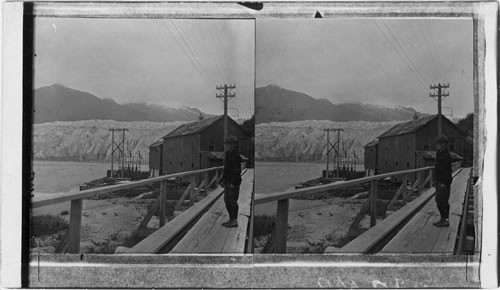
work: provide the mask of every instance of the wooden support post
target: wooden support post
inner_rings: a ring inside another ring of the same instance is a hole
[[[405,174],[403,182],[404,186],[404,187],[402,191],[402,196],[403,204],[405,204],[407,203],[408,191],[408,179],[406,178],[408,178]]]
[[[354,219],[349,229],[351,230],[357,228],[359,224],[362,220],[364,216],[365,216],[369,209],[371,204],[371,200],[369,198],[363,205],[361,208],[361,209]]]
[[[189,194],[189,197],[192,205],[195,201],[196,185],[196,176],[193,175],[191,178],[191,181],[192,189]]]
[[[178,210],[180,209],[180,207],[184,201],[185,199],[188,195],[191,196],[191,193],[193,189],[193,183],[190,183],[186,189],[183,193],[178,201],[175,206],[175,209]]]
[[[287,240],[288,224],[289,199],[278,200],[276,220],[275,241],[275,253],[286,253]]]
[[[166,208],[167,192],[167,181],[161,181],[160,184],[160,210],[159,214],[160,226],[161,227],[165,225]]]
[[[376,225],[376,213],[377,193],[377,180],[376,182],[375,180],[370,182],[370,226],[372,227]]]
[[[434,184],[433,177],[433,170],[431,169],[429,169],[429,173],[430,181],[429,179],[430,187],[433,187],[434,186],[433,182]]]
[[[420,194],[421,193],[423,184],[421,183],[425,180],[422,177],[422,173],[421,171],[417,173],[417,183],[416,187],[417,191],[417,194]]]
[[[215,171],[215,174],[209,183],[206,187],[207,190],[210,190],[214,184],[218,179],[217,171]]]
[[[209,176],[208,172],[206,172],[204,173],[204,177],[203,184],[204,182],[203,190],[207,191],[208,190]]]
[[[147,228],[148,223],[157,211],[159,207],[160,201],[160,197],[158,197],[155,201],[153,205],[147,213],[146,215],[139,226],[138,229],[142,229]]]
[[[70,213],[70,220],[69,225],[68,242],[67,247],[69,253],[73,253],[75,254],[80,252],[80,236],[81,230],[82,212],[83,200],[81,199],[71,200]]]
[[[406,189],[406,182],[404,179],[403,181],[397,192],[395,194],[391,201],[389,203],[387,208],[390,210],[392,209],[394,205],[397,200]]]

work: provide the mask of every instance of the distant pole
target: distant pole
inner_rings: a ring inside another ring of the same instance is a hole
[[[114,130],[111,130],[112,134],[112,142],[111,146],[112,144],[111,152],[112,150],[111,155],[111,172],[110,177],[113,178],[114,174],[113,176],[114,164],[114,142],[115,144],[114,139]]]
[[[328,129],[323,131],[326,131],[327,135],[327,148],[326,165],[326,172],[325,177],[328,178],[329,176],[329,151],[330,153],[329,146],[330,139],[329,134],[329,130]]]
[[[236,88],[235,84],[231,85],[229,85],[225,84],[220,86],[216,86],[216,90],[221,91],[221,93],[216,93],[216,98],[223,98],[224,108],[224,148],[223,146],[224,154],[227,150],[227,146],[225,142],[227,140],[228,136],[228,100],[235,97],[235,93],[230,91]],[[225,153],[224,155],[224,166],[225,164]]]
[[[124,175],[123,173],[125,153],[125,131],[129,131],[128,130],[127,128],[112,128],[108,130],[112,132],[112,142],[111,173],[111,177],[113,177],[114,165],[114,155],[117,150],[119,154],[117,159],[117,164],[122,166],[121,173],[122,178]],[[115,131],[122,132],[122,139],[120,143],[118,143],[115,139]],[[121,163],[118,159],[119,157],[121,160]]]
[[[340,177],[340,132],[341,132],[345,131],[341,128],[328,128],[323,130],[327,132],[327,177],[328,175],[328,168],[329,168],[328,164],[329,154],[331,150],[335,150],[335,155],[337,167],[337,177]],[[332,144],[330,138],[329,133],[330,131],[337,132],[337,142],[334,144]]]
[[[345,130],[341,129],[335,129],[335,130],[337,133],[337,149],[336,153],[337,157],[337,178],[341,177],[340,176],[340,132]]]
[[[125,158],[125,148],[122,148],[124,149],[121,152],[121,158],[122,164],[121,173],[121,177],[124,178],[124,174]],[[126,147],[125,146],[125,130],[122,130],[122,141],[123,147]]]
[[[430,93],[430,97],[431,97],[437,100],[438,110],[438,135],[442,135],[442,102],[445,98],[449,96],[449,93],[444,90],[449,88],[449,84],[443,84],[439,83],[439,84],[430,86],[430,89],[435,91]]]

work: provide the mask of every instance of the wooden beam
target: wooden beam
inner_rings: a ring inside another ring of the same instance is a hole
[[[191,195],[191,191],[193,190],[194,186],[195,185],[191,182],[185,190],[181,196],[178,202],[176,203],[175,208],[177,210],[179,210],[180,207],[184,201],[186,197]]]
[[[160,205],[160,198],[158,195],[158,197],[153,204],[153,205],[149,210],[144,218],[138,228],[141,229],[146,228],[147,226],[147,225],[158,209]]]
[[[357,228],[359,224],[362,220],[365,215],[367,214],[370,207],[371,200],[369,198],[362,206],[360,210],[353,221],[349,229],[353,229]]]
[[[61,195],[57,195],[54,197],[39,199],[34,199],[30,206],[33,208],[37,208],[60,203],[73,200],[82,199],[86,199],[101,194],[111,193],[116,191],[129,189],[146,185],[150,185],[157,182],[166,181],[170,179],[192,175],[207,172],[223,169],[223,167],[213,167],[213,168],[191,171],[183,172],[172,174],[130,182],[113,185],[106,186],[79,191],[74,193]]]
[[[405,175],[427,170],[428,170],[434,167],[423,167],[423,168],[394,172],[371,176],[350,180],[344,181],[340,181],[333,183],[310,187],[275,193],[260,195],[256,196],[255,201],[255,205],[263,204],[279,200],[292,198],[306,194],[316,193],[317,192],[336,189],[356,186],[360,184],[389,177]]]
[[[404,180],[401,185],[397,191],[394,196],[389,203],[387,208],[390,210],[392,209],[395,203],[405,189],[406,185],[406,180]]]
[[[206,187],[208,191],[214,184],[218,179],[218,175],[217,170],[215,174],[213,177],[207,186]]]
[[[370,226],[372,227],[376,225],[376,213],[377,205],[376,207],[377,199],[377,181],[375,180],[370,182]]]
[[[275,253],[286,253],[287,240],[288,226],[289,203],[289,199],[285,199],[283,200],[279,200],[278,203],[277,208],[275,236]]]
[[[69,225],[68,242],[67,247],[69,253],[80,253],[80,239],[81,229],[82,215],[83,199],[71,200],[70,213],[70,220]]]
[[[160,227],[161,227],[165,225],[166,208],[167,190],[167,183],[166,181],[162,181],[160,184],[160,202],[159,200],[160,208],[159,217],[160,223]]]
[[[175,240],[186,228],[190,224],[191,224],[202,214],[223,194],[223,188],[218,188],[200,201],[182,213],[164,226],[159,229],[133,247],[125,251],[128,253],[157,253],[173,240]]]

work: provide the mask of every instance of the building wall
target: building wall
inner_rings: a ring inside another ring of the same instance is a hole
[[[364,164],[365,170],[369,169],[375,171],[377,168],[377,151],[378,145],[374,145],[374,146],[365,147],[364,156]]]
[[[426,150],[435,151],[434,141],[438,134],[438,123],[437,119],[435,119],[422,128],[416,132],[416,150],[428,151]],[[443,119],[443,134],[449,138],[449,149],[464,158],[465,137],[454,125],[447,121],[448,120]]]
[[[200,144],[200,134],[192,134],[194,135],[181,136],[164,139],[163,148],[163,164],[166,170],[166,174],[169,174],[200,169],[200,156],[199,152]]]
[[[415,134],[405,134],[407,135],[392,136],[379,139],[378,150],[378,163],[377,165],[378,173],[385,173],[406,170],[415,168]]]
[[[200,134],[200,151],[210,151],[223,152],[224,142],[224,124],[223,119],[221,119],[205,130]],[[250,156],[249,155],[249,138],[237,123],[228,120],[228,134],[237,137],[239,140],[239,145],[240,153],[246,157]]]
[[[152,169],[160,169],[161,167],[161,157],[162,145],[159,146],[151,147],[150,146],[149,153],[149,168]]]

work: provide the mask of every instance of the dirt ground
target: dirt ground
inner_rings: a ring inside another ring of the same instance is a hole
[[[288,222],[289,228],[287,242],[287,253],[293,253],[314,252],[316,247],[325,247],[333,244],[329,237],[334,236],[338,233],[346,233],[355,217],[366,201],[365,197],[360,199],[356,198],[333,197],[333,198],[318,200],[290,200],[289,218]],[[265,208],[256,207],[256,215],[275,215],[276,206],[268,205]],[[367,215],[360,224],[361,228],[369,228],[369,217]],[[255,252],[259,252],[265,242],[265,237],[264,241],[260,240]]]
[[[140,199],[136,197],[119,197],[110,199],[96,200],[84,200],[83,205],[81,239],[81,248],[84,250],[89,247],[93,247],[109,240],[118,233],[124,231],[133,231],[137,228],[147,212],[148,205],[154,201],[154,199]],[[69,216],[70,202],[50,206],[33,209],[32,216],[47,214],[60,216],[69,222]],[[53,248],[47,244],[54,244],[46,240],[52,238],[48,237],[47,238],[35,239],[35,244],[32,250],[44,252],[52,252]],[[149,223],[147,227],[154,228],[158,228],[159,224],[158,218],[154,216]]]

